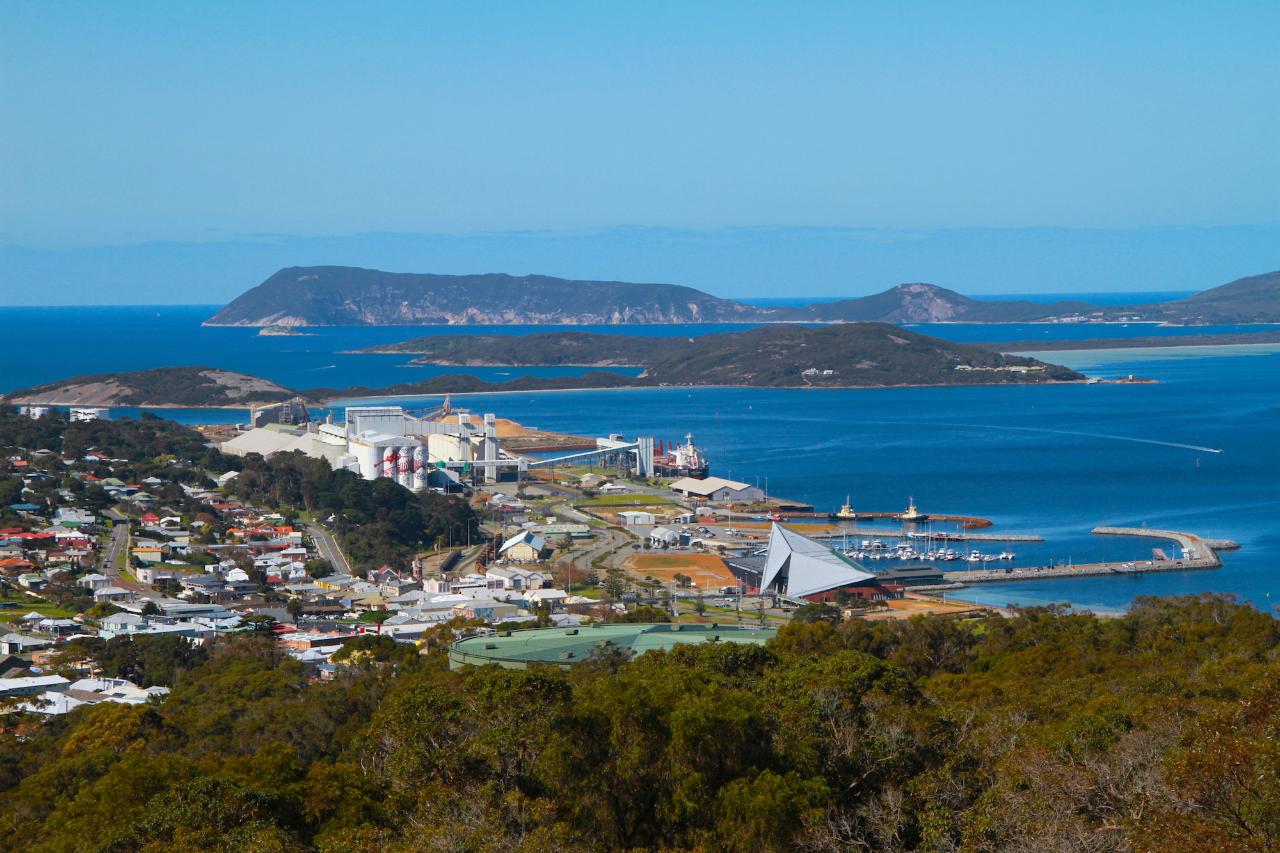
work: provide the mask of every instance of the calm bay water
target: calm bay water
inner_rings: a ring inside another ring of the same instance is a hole
[[[860,510],[898,510],[913,496],[924,511],[992,517],[1002,529],[1043,534],[1043,546],[1016,545],[1017,564],[1146,557],[1155,542],[1095,537],[1087,532],[1097,524],[1146,524],[1235,539],[1243,545],[1219,571],[1041,581],[975,586],[963,597],[995,603],[1067,602],[1104,611],[1124,608],[1134,596],[1228,591],[1267,609],[1280,599],[1280,346],[1055,353],[1051,358],[1096,376],[1116,377],[1131,373],[1158,379],[1160,384],[859,390],[665,389],[494,394],[456,399],[456,403],[544,428],[589,434],[651,434],[670,441],[690,430],[712,458],[714,473],[764,484],[774,493],[834,509],[848,494]],[[317,329],[312,337],[258,337],[253,330],[201,328],[209,307],[88,309],[0,309],[0,331],[11,344],[0,356],[0,388],[7,390],[74,375],[177,364],[200,364],[249,372],[295,387],[390,384],[458,369],[406,367],[407,356],[350,356],[342,351],[437,331],[527,333],[534,328],[389,327]],[[1178,335],[1192,330],[1146,326],[974,326],[943,324],[914,327],[931,334],[964,341]],[[723,326],[600,328],[611,333],[699,334],[729,329]],[[243,420],[238,411],[169,410],[162,413],[188,422]],[[553,370],[469,370],[490,379]]]

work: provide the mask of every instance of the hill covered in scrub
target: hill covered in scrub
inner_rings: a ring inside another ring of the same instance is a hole
[[[1280,271],[1242,278],[1177,301],[1135,306],[1134,310],[1145,318],[1185,324],[1239,324],[1280,322]]]
[[[157,406],[236,407],[287,400],[299,394],[269,380],[240,373],[212,368],[183,366],[83,376],[10,392],[0,398],[12,404],[64,405],[69,406]]]
[[[750,321],[763,317],[761,310],[680,285],[574,280],[538,275],[516,276],[502,274],[456,275],[393,273],[349,266],[287,267],[240,296],[207,321],[205,325],[260,326],[589,324],[639,324]]]
[[[568,331],[559,331],[524,335],[431,335],[368,349],[363,352],[420,354],[413,363],[470,366],[640,366],[685,350],[692,344],[692,339],[681,337],[618,335]]]
[[[862,387],[866,386],[1061,381],[1082,379],[1075,371],[1031,359],[1000,355],[986,349],[959,344],[882,323],[822,325],[770,324],[743,331],[716,333],[693,337],[630,336],[579,332],[557,332],[528,335],[427,336],[376,350],[424,354],[414,362],[433,364],[524,366],[547,365],[642,366],[646,369],[635,384],[742,385],[765,387]]]
[[[976,300],[952,290],[928,283],[899,284],[878,294],[826,303],[818,303],[802,308],[781,312],[782,319],[818,322],[877,322],[900,323],[956,322],[983,323],[1028,322],[1093,310],[1093,306],[1083,302],[1037,303],[1019,300]]]
[[[1083,380],[1083,376],[1069,369],[1028,358],[1009,356],[928,336],[883,323],[862,323],[827,326],[768,325],[741,332],[712,334],[699,337],[679,353],[647,365],[642,379],[655,384],[747,385],[757,387],[866,387],[906,385],[953,385]]]
[[[49,720],[0,714],[0,851],[250,850],[341,851],[511,850],[532,853],[697,849],[751,853],[846,850],[1086,851],[1090,853],[1268,851],[1280,835],[1280,626],[1271,616],[1222,597],[1138,599],[1129,613],[1113,618],[1033,608],[1013,617],[837,623],[813,606],[765,647],[710,643],[626,657],[606,651],[573,669],[447,668],[444,650],[460,623],[428,631],[423,650],[371,634],[350,641],[333,655],[337,676],[320,681],[266,635],[223,635],[195,649],[176,636],[69,640],[46,666],[53,671],[85,652],[104,660],[105,674],[172,686],[171,695],[154,705],[97,704]]]

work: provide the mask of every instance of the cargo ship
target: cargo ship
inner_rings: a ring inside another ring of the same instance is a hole
[[[703,480],[709,473],[709,463],[693,442],[693,437],[690,433],[685,436],[685,444],[672,444],[665,452],[660,448],[654,458],[654,469],[657,476],[690,477]]]

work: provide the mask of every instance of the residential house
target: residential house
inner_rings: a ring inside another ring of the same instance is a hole
[[[8,633],[0,637],[0,654],[7,655],[19,655],[26,654],[39,649],[47,648],[52,645],[52,641],[23,635],[15,633]]]
[[[138,568],[134,574],[141,583],[153,585],[176,581],[182,577],[182,573],[173,569],[155,565]]]
[[[550,582],[551,576],[549,572],[545,572],[511,566],[491,566],[486,571],[486,577],[490,579],[496,578],[502,580],[502,588],[508,590],[526,590],[542,588]]]
[[[529,530],[525,530],[508,539],[499,550],[499,558],[504,560],[518,562],[536,562],[543,559],[546,548],[546,541],[544,537]]]
[[[95,603],[105,601],[111,602],[127,600],[133,597],[133,593],[126,589],[115,586],[106,586],[93,591]]]
[[[552,588],[544,588],[529,592],[524,598],[532,605],[545,605],[554,610],[562,606],[569,595],[566,591]]]

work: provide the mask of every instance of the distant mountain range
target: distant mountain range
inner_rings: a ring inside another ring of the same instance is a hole
[[[992,323],[1079,320],[1106,321],[1130,320],[1188,324],[1280,322],[1280,271],[1244,278],[1182,300],[1127,306],[1099,306],[1073,301],[1042,303],[1025,301],[977,300],[936,285],[924,283],[902,284],[875,295],[795,308],[764,308],[717,297],[682,285],[570,280],[544,276],[403,274],[340,266],[285,268],[237,298],[207,321],[208,325],[259,326],[402,325],[607,325],[632,324],[812,322],[817,323],[868,322],[909,323],[932,322]]]
[[[1084,380],[1083,376],[1064,367],[942,340],[885,323],[818,325],[779,324],[689,338],[649,337],[632,340],[661,344],[630,351],[646,368],[640,377],[593,371],[577,377],[522,377],[506,383],[489,383],[468,375],[445,376],[382,388],[315,388],[297,392],[252,376],[200,367],[180,367],[73,378],[13,392],[4,397],[7,403],[119,406],[243,406],[300,396],[309,401],[380,395],[403,395],[477,391],[710,385],[779,388],[830,387],[882,387],[920,385],[1018,384]],[[457,336],[450,357],[469,363],[473,352],[526,364],[545,360],[544,353],[557,351],[560,338],[574,334],[579,358],[601,360],[623,343],[617,335],[558,332],[539,335],[511,336],[496,342],[485,337]]]

